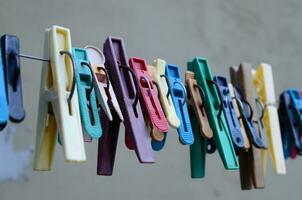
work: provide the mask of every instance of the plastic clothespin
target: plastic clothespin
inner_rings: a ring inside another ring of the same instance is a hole
[[[206,110],[204,105],[205,103],[204,102],[205,94],[203,90],[200,86],[199,87],[195,78],[195,74],[194,73],[190,71],[186,71],[185,75],[186,81],[186,87],[188,92],[187,95],[188,108],[192,109],[192,113],[196,115],[198,120],[197,121],[201,129],[200,133],[203,138],[209,139],[213,138],[213,133],[206,114]]]
[[[243,63],[238,67],[234,66],[230,67],[231,83],[238,89],[235,89],[235,96],[237,100],[238,104],[240,108],[241,115],[240,117],[244,119],[244,124],[250,140],[253,145],[251,147],[248,151],[239,151],[240,174],[241,186],[242,190],[252,189],[254,185],[254,187],[258,189],[265,187],[264,178],[264,170],[262,154],[262,149],[264,146],[259,133],[258,127],[258,116],[260,116],[256,108],[256,104],[257,94],[253,84],[251,69],[252,69],[251,65]]]
[[[234,86],[230,83],[229,82],[229,87],[230,95],[232,99],[233,105],[236,115],[236,116],[240,116],[238,117],[241,133],[242,134],[244,141],[244,149],[247,150],[250,148],[250,142],[247,135],[246,130],[244,126],[243,117],[241,117],[240,110],[238,103],[235,96]]]
[[[167,77],[170,90],[170,95],[172,99],[178,118],[180,121],[180,125],[177,129],[179,136],[179,138],[182,144],[189,145],[193,144],[194,140],[194,138],[187,107],[186,98],[187,94],[186,93],[186,89],[181,80],[179,68],[177,65],[169,64],[167,64],[166,69],[166,75]]]
[[[120,108],[114,91],[110,79],[109,74],[107,70],[104,65],[105,63],[105,57],[101,50],[94,46],[89,45],[85,47],[90,62],[94,73],[95,89],[97,99],[101,106],[100,113],[102,126],[103,130],[103,134],[98,143],[98,152],[97,175],[112,175],[114,165],[117,143],[118,136],[119,132],[120,124],[124,119]]]
[[[254,84],[261,100],[265,106],[263,121],[267,132],[267,136],[269,140],[269,151],[272,162],[273,167],[276,174],[286,174],[286,169],[282,145],[280,126],[276,104],[276,100],[274,86],[273,76],[272,69],[271,65],[265,63],[261,63],[255,71],[254,76]]]
[[[104,44],[104,54],[106,58],[105,68],[110,71],[110,75],[111,81],[116,93],[119,97],[118,99],[120,107],[121,107],[124,119],[124,123],[126,131],[126,138],[130,139],[136,152],[138,158],[141,163],[154,163],[154,156],[153,151],[151,147],[151,139],[147,129],[141,107],[139,100],[139,84],[136,76],[132,69],[128,65],[128,60],[123,40],[122,38],[115,37],[109,36],[106,40]]]
[[[47,171],[51,169],[55,145],[58,131],[60,134],[60,138],[64,149],[65,159],[69,162],[82,162],[86,161],[86,157],[82,130],[77,89],[75,77],[75,66],[71,50],[72,52],[71,38],[69,29],[58,26],[53,26],[46,30],[44,52],[44,56],[50,58],[50,62],[45,62],[42,69],[39,104],[39,109],[37,121],[35,153],[33,169]]]
[[[161,59],[155,59],[152,64],[148,66],[148,70],[153,80],[155,86],[156,85],[157,86],[157,90],[160,102],[163,110],[165,114],[167,120],[170,126],[174,128],[178,128],[180,125],[180,120],[178,119],[172,99],[170,95],[169,84],[168,86],[167,79],[165,74],[166,66],[166,61],[165,61]],[[155,148],[152,148],[158,150],[162,148],[163,148],[164,145],[166,140],[167,134],[167,132],[160,132],[154,129],[150,131],[153,139],[156,139],[152,141],[152,145]]]
[[[75,78],[76,78],[79,103],[81,118],[82,123],[85,133],[90,137],[94,139],[99,139],[102,135],[102,129],[97,104],[94,86],[93,73],[92,68],[89,62],[86,50],[81,48],[73,48],[72,53],[74,58],[76,69]]]
[[[147,65],[145,60],[143,59],[138,58],[134,57],[129,60],[130,67],[131,67],[136,75],[137,78],[139,83],[140,95],[140,101],[142,105],[143,110],[146,114],[149,122],[151,124],[152,130],[155,129],[160,132],[167,132],[169,128],[169,126],[165,116],[158,98],[158,95],[155,87],[152,81],[152,79],[148,71]]]
[[[152,138],[153,136],[151,143],[152,148],[154,151],[158,151],[162,150],[165,144],[167,136],[167,132],[161,132],[155,129],[151,130],[152,128],[148,122],[147,124],[148,128],[150,131]],[[156,88],[157,97],[158,99],[160,103],[160,94],[158,85],[152,79],[153,84],[157,87]]]
[[[25,111],[23,107],[22,86],[21,77],[20,60],[19,56],[20,50],[19,38],[13,35],[9,35],[6,34],[1,37],[1,39],[2,61],[6,84],[6,91],[9,113],[9,117],[12,122],[20,122],[24,120],[25,116]]]
[[[215,143],[218,150],[221,158],[226,169],[238,169],[239,167],[238,161],[236,155],[233,145],[229,130],[228,131],[227,123],[226,119],[224,115],[222,115],[222,103],[218,95],[217,89],[215,87],[211,72],[210,67],[206,59],[199,57],[195,57],[192,62],[188,62],[188,70],[194,72],[197,83],[203,90],[205,94],[204,101],[208,119],[213,132]]]
[[[285,158],[291,157],[292,159],[296,157],[292,154],[296,151],[300,155],[302,155],[301,126],[301,120],[302,100],[299,91],[295,89],[290,89],[280,94],[280,103],[278,111],[279,116],[281,124],[282,124],[281,128],[283,144],[283,148],[285,156]]]
[[[85,47],[85,48],[87,52],[89,61],[90,61],[94,75],[95,86],[95,90],[96,96],[104,112],[110,121],[114,120],[113,119],[113,115],[112,112],[116,112],[120,120],[121,121],[125,120],[124,119],[115,94],[109,77],[109,74],[104,65],[105,63],[105,57],[101,50],[95,46],[89,45]]]
[[[284,157],[286,159],[290,158],[290,157],[294,159],[295,157],[292,156],[292,153],[293,149],[296,149],[302,146],[300,140],[295,140],[295,138],[299,138],[299,128],[297,124],[293,124],[293,121],[289,118],[293,118],[291,116],[291,112],[289,108],[290,103],[290,99],[289,95],[285,92],[284,92],[280,95],[279,99],[278,116],[279,116],[280,124],[282,124],[282,126],[280,126],[281,132],[282,141]]]
[[[228,82],[226,78],[221,76],[215,76],[213,79],[216,83],[218,87],[218,93],[221,97],[219,98],[223,100],[223,109],[232,139],[235,149],[238,150],[242,149],[244,146],[244,139],[242,135],[240,126],[235,109],[233,103],[232,98],[230,95],[230,91],[228,86]]]
[[[261,136],[258,131],[254,124],[255,120],[253,120],[254,111],[252,107],[250,105],[242,96],[240,91],[235,87],[234,90],[234,94],[235,98],[238,103],[240,113],[240,117],[238,118],[242,119],[244,125],[248,136],[250,141],[255,147],[260,148],[264,148],[264,144],[263,144]]]
[[[1,109],[0,116],[0,131],[5,128],[6,125],[9,117],[9,113],[7,100],[6,89],[6,83],[4,73],[4,68],[2,60],[2,54],[0,50],[0,111]]]
[[[188,108],[190,116],[192,128],[194,136],[194,143],[190,147],[190,155],[191,177],[194,178],[204,178],[205,174],[206,153],[207,143],[206,139],[210,139],[213,138],[213,133],[211,128],[207,117],[205,108],[204,103],[205,94],[202,88],[198,86],[196,79],[194,78],[195,74],[190,71],[186,71],[185,76],[187,92],[187,98]]]

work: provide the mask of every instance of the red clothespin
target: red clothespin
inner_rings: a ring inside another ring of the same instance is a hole
[[[165,116],[157,96],[157,92],[152,80],[151,76],[148,71],[146,61],[143,59],[134,57],[129,60],[130,67],[132,68],[137,77],[139,84],[140,94],[140,101],[142,105],[143,109],[146,113],[145,113],[153,128],[157,129],[160,132],[167,132],[169,127]]]

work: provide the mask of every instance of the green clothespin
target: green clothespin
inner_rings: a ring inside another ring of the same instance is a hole
[[[188,70],[195,72],[195,79],[197,80],[197,84],[201,87],[205,94],[204,101],[205,106],[208,119],[213,132],[214,138],[215,143],[225,168],[230,170],[239,168],[237,157],[233,146],[232,141],[225,117],[222,113],[222,107],[219,95],[218,94],[218,88],[215,88],[215,82],[213,82],[213,78],[211,72],[210,67],[206,59],[198,57],[195,57],[192,62],[188,62]]]

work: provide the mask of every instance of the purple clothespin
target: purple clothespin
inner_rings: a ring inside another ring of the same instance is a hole
[[[123,40],[124,39],[110,36],[105,40],[103,52],[106,58],[105,67],[109,73],[110,79],[116,94],[118,96],[118,100],[124,119],[124,123],[128,138],[134,146],[134,148],[140,163],[154,163],[154,156],[151,144],[151,138],[147,129],[139,100],[139,91],[137,79],[131,68],[128,66],[128,59]],[[98,163],[98,175],[111,175],[113,170],[114,161],[120,121],[115,120],[111,121],[106,120],[105,115],[103,115],[102,125],[104,129],[103,137],[99,140]]]

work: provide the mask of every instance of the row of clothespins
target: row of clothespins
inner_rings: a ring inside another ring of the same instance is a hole
[[[191,178],[201,178],[205,176],[206,153],[214,153],[217,149],[226,170],[240,169],[241,189],[263,188],[266,171],[267,152],[269,152],[274,170],[277,174],[286,174],[285,159],[302,153],[301,133],[302,117],[302,101],[298,90],[288,90],[280,96],[279,111],[276,100],[271,65],[262,63],[256,70],[246,63],[230,67],[230,84],[225,77],[212,75],[207,59],[197,57],[188,63],[183,84],[179,66],[167,63],[161,59],[157,59],[149,66],[144,59],[135,57],[128,59],[123,39],[111,36],[106,39],[102,51],[96,47],[72,48],[69,28],[51,26],[45,33],[44,59],[20,54],[19,40],[17,36],[5,35],[1,37],[2,66],[0,68],[0,128],[4,128],[9,118],[12,122],[20,122],[26,117],[23,106],[20,67],[20,57],[30,58],[43,61],[36,133],[36,142],[33,169],[47,171],[51,169],[55,145],[58,141],[63,147],[66,160],[70,162],[84,162],[86,158],[84,143],[98,138],[98,152],[97,175],[112,175],[120,126],[122,122],[125,127],[125,143],[128,149],[134,150],[140,163],[154,163],[154,151],[159,151],[164,147],[169,127],[177,129],[180,143],[190,146]]]

